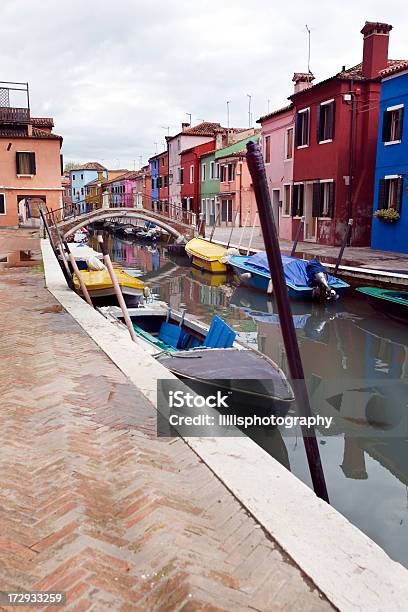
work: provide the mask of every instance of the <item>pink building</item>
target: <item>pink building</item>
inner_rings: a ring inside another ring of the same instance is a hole
[[[294,105],[290,104],[258,119],[257,123],[261,123],[261,142],[274,214],[275,223],[279,229],[279,237],[288,240],[294,239],[298,222],[294,221],[292,216],[293,180],[295,114]],[[293,77],[294,87],[294,94],[310,86],[313,76],[305,73],[295,73]]]
[[[131,208],[134,207],[134,196],[136,185],[136,181],[138,174],[136,171],[129,171],[109,181],[105,181],[103,184],[103,188],[110,194],[110,205],[114,207],[127,207]]]

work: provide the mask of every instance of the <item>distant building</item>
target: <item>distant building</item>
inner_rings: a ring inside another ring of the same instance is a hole
[[[376,146],[379,113],[380,81],[381,71],[398,63],[388,59],[389,33],[393,26],[382,23],[367,22],[361,31],[363,35],[363,58],[361,63],[351,68],[343,68],[340,72],[312,86],[312,76],[307,87],[296,92],[290,96],[295,112],[295,142],[291,207],[292,217],[298,222],[303,215],[305,220],[303,239],[321,244],[340,245],[350,217],[354,220],[350,243],[354,246],[366,246],[370,244]]]
[[[159,208],[161,210],[165,209],[166,205],[168,204],[169,198],[169,177],[168,152],[166,151],[158,155],[158,159],[159,165],[158,170]]]
[[[135,185],[133,189],[134,197],[134,207],[139,208],[144,208],[151,209],[152,205],[151,196],[151,172],[148,165],[142,168],[138,171],[136,171],[135,181]]]
[[[108,177],[108,170],[98,162],[87,162],[87,163],[75,166],[76,167],[70,170],[71,196],[73,205],[76,205],[78,212],[86,212],[86,186],[96,180],[107,179]]]
[[[109,202],[111,207],[126,207],[130,208],[134,207],[134,194],[136,186],[138,174],[136,171],[129,171],[103,183],[103,187],[104,191],[109,193]]]
[[[40,205],[44,204],[50,209],[56,210],[62,208],[64,187],[62,185],[62,165],[60,153],[63,138],[52,132],[54,125],[53,118],[32,118],[29,103],[29,89],[27,83],[18,83],[0,82],[0,139],[2,143],[0,150],[0,227],[10,226],[14,227],[19,224],[38,223]],[[21,97],[17,100],[16,96],[25,96],[25,106],[22,107]]]
[[[215,145],[215,141],[211,140],[206,143],[194,146],[181,152],[180,158],[181,162],[181,204],[183,209],[198,215],[200,212],[200,156],[210,151],[214,151]]]
[[[408,118],[403,116],[407,114],[408,102],[408,61],[403,61],[381,71],[383,77],[381,89],[380,116],[378,135],[374,193],[374,214],[383,214],[376,211],[382,211],[386,214],[392,211],[399,214],[399,220],[391,222],[387,221],[385,217],[373,217],[371,246],[376,249],[408,253]]]

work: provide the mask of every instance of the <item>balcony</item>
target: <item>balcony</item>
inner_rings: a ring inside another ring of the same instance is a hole
[[[18,124],[22,125],[27,124],[30,122],[29,90],[28,83],[12,82],[6,82],[0,81],[0,124],[5,124],[14,125]]]
[[[0,107],[0,123],[14,123],[25,124],[29,123],[30,119],[30,109],[26,108]]]

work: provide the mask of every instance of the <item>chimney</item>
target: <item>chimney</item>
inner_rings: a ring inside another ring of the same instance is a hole
[[[393,26],[384,23],[374,22],[366,22],[361,31],[363,35],[363,52],[362,73],[365,78],[374,78],[378,76],[380,71],[387,67],[388,56],[389,33]]]
[[[314,77],[312,73],[295,73],[292,80],[294,83],[294,93],[297,93],[301,91],[310,87]]]
[[[190,125],[188,122],[183,122],[182,125],[182,129],[183,133],[188,127],[189,129]]]

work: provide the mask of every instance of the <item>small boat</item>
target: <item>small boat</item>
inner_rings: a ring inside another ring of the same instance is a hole
[[[110,301],[116,304],[116,296],[112,282],[108,270],[80,270],[81,277],[84,281],[90,296],[92,300],[102,301],[105,304]],[[124,271],[119,267],[115,267],[114,271],[123,295],[125,299],[129,302],[137,304],[143,301],[147,289],[141,280],[132,276]],[[81,287],[78,279],[75,274],[73,278],[75,290],[81,295]]]
[[[246,409],[255,409],[257,414],[286,414],[294,399],[293,391],[284,373],[271,359],[254,349],[250,348],[236,339],[236,333],[218,315],[214,316],[209,327],[183,313],[171,311],[164,302],[154,302],[129,310],[134,330],[147,351],[176,376],[197,392],[219,389],[223,389],[232,393],[232,406]],[[107,318],[123,322],[123,315],[118,307],[99,309]]]
[[[282,260],[285,278],[290,298],[303,299],[321,298],[327,300],[337,299],[349,287],[347,283],[328,274],[326,270],[319,261],[315,260],[308,261],[282,255]],[[264,251],[251,256],[230,256],[228,262],[243,285],[272,294],[273,289],[267,256]]]
[[[408,291],[394,290],[384,289],[372,287],[359,287],[356,290],[366,296],[367,300],[373,308],[396,320],[404,323],[408,323]]]
[[[220,273],[225,274],[227,271],[227,263],[226,258],[228,254],[228,249],[220,245],[211,242],[202,238],[194,238],[186,243],[185,250],[191,259],[192,265],[202,270],[212,273]]]

